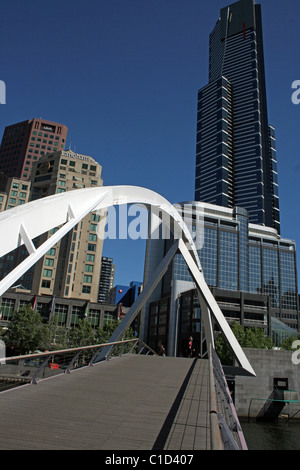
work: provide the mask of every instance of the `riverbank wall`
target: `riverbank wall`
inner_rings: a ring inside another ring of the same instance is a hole
[[[256,374],[256,377],[243,376],[235,375],[234,398],[235,407],[239,417],[244,418],[262,418],[275,413],[279,411],[279,415],[285,415],[287,418],[300,419],[300,363],[296,364],[300,355],[299,353],[297,357],[296,352],[283,350],[253,349],[248,348],[244,351],[252,366]]]

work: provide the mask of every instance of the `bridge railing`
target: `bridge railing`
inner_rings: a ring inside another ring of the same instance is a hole
[[[228,450],[247,450],[247,446],[239,420],[236,411],[227,383],[220,360],[215,350],[211,347],[209,361],[210,359],[210,418],[211,440],[212,450],[219,450],[223,449]]]
[[[0,393],[8,389],[18,386],[31,383],[36,384],[41,380],[60,374],[70,373],[75,370],[83,367],[92,366],[99,362],[98,357],[103,348],[110,346],[109,351],[109,355],[105,356],[105,360],[126,354],[150,354],[157,355],[155,351],[138,338],[131,339],[88,346],[67,349],[48,351],[18,356],[9,357],[0,359]]]

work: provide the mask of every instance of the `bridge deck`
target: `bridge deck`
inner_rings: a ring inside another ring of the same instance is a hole
[[[209,365],[207,360],[131,355],[113,359],[109,361],[39,382],[37,385],[28,385],[0,394],[0,450],[29,449],[33,450],[48,449],[82,450],[86,449],[123,450],[173,450],[203,450],[210,449],[209,408]]]

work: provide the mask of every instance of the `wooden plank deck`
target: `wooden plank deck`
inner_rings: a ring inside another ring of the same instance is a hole
[[[205,450],[210,449],[209,404],[209,365],[207,360],[164,357],[130,355],[118,358],[45,380],[35,385],[28,385],[0,393],[0,450],[153,450]]]

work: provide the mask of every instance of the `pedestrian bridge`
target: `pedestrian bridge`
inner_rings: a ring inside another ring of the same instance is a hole
[[[54,358],[47,353],[22,357],[0,365],[0,376],[6,385],[13,380],[19,380],[22,385],[14,388],[2,389],[0,396],[0,450],[144,450],[204,450],[243,449],[247,448],[218,360],[212,355],[210,359],[200,359],[161,357],[154,354],[134,354],[130,352],[121,356],[117,355],[97,363],[81,362],[77,353],[67,367],[65,359],[59,362],[58,355]],[[79,350],[83,358],[86,353],[86,347]]]

